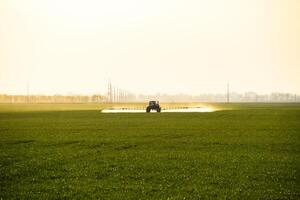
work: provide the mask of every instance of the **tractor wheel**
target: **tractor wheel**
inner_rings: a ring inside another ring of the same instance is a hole
[[[161,112],[161,108],[159,108],[158,107],[157,112]]]
[[[149,108],[151,107],[147,107],[146,110],[147,113],[149,113],[151,109]]]

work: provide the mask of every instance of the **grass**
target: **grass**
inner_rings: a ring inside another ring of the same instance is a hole
[[[25,105],[3,104],[0,108],[0,199],[59,199],[63,198],[80,199],[239,199],[300,199],[300,104],[212,104],[217,108],[227,108],[213,113],[155,113],[103,114],[96,110],[109,105],[77,104],[52,104]]]

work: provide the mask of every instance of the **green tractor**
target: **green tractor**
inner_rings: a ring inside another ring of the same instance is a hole
[[[161,108],[158,101],[149,101],[149,105],[147,106],[146,111],[148,113],[152,110],[156,110],[157,112],[161,112]]]

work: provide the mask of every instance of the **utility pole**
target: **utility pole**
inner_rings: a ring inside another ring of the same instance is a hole
[[[111,104],[113,101],[113,90],[111,82],[109,82],[108,85],[108,100]]]
[[[117,89],[117,102],[120,102],[120,90],[118,86]]]
[[[229,85],[229,80],[227,83],[227,103],[231,102],[230,101],[230,97],[229,92],[230,94]]]
[[[114,85],[113,87],[113,103],[117,102],[116,101],[116,89]]]
[[[26,87],[27,93],[27,103],[29,103],[29,81],[27,81],[27,87],[26,85],[27,89]]]

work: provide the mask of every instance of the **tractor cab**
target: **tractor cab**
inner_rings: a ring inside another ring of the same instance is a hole
[[[161,108],[158,101],[149,101],[149,104],[146,109],[146,112],[150,112],[152,110],[156,110],[157,112],[161,112]]]

